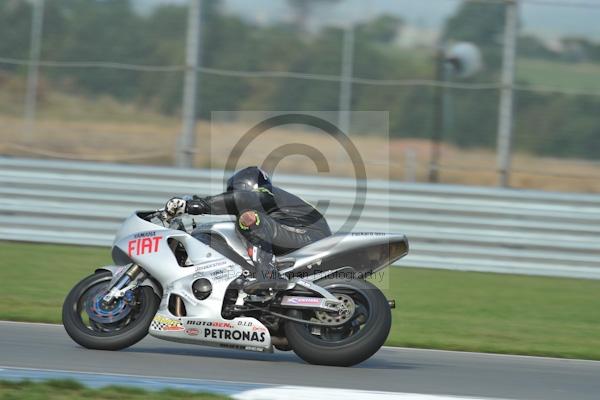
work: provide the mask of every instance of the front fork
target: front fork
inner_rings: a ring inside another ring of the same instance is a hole
[[[103,298],[103,302],[105,305],[109,305],[117,299],[122,297],[137,286],[136,278],[143,272],[142,268],[136,264],[132,264],[132,265],[124,269],[123,272],[114,277],[108,289],[108,293]]]

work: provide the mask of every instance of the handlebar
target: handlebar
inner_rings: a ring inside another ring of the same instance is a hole
[[[160,220],[165,227],[169,227],[170,229],[185,230],[185,227],[181,219],[176,219],[180,216],[172,216],[168,214],[164,208],[153,211],[145,212],[139,212],[137,213],[139,217],[149,222],[152,222],[152,219],[156,218]]]
[[[167,216],[165,210],[163,209],[157,209],[159,210],[149,211],[138,211],[137,213],[138,217],[146,221],[150,222],[153,218],[157,218],[161,219],[161,221],[165,220]]]
[[[148,222],[152,222],[152,220],[156,218],[160,220],[164,225],[170,223],[173,217],[169,216],[164,209],[158,209],[153,211],[138,211],[137,213],[138,217]]]

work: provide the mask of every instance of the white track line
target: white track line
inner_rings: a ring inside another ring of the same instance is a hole
[[[144,379],[168,380],[186,382],[197,382],[201,383],[206,382],[211,382],[224,384],[241,385],[246,385],[275,386],[274,384],[238,381],[207,379],[182,378],[178,377],[157,376],[116,373],[90,372],[68,370],[18,367],[0,365],[0,370],[11,370],[34,371],[53,373],[70,374],[78,374],[94,376],[116,377]]]
[[[0,371],[28,371],[63,374],[75,374],[79,376],[84,375],[92,377],[102,376],[107,377],[131,378],[141,380],[153,380],[170,382],[176,384],[196,384],[198,389],[206,388],[210,390],[210,384],[231,385],[238,389],[230,388],[234,392],[229,396],[238,400],[313,400],[337,398],[344,398],[344,400],[390,400],[394,399],[401,400],[503,400],[497,398],[423,394],[381,391],[370,391],[335,388],[327,388],[307,386],[296,386],[237,381],[177,378],[115,373],[97,373],[51,369],[37,369],[17,367],[0,366]],[[244,389],[243,387],[256,387]]]
[[[232,396],[234,399],[243,400],[289,400],[287,399],[302,400],[333,399],[356,400],[459,400],[501,400],[485,397],[471,397],[444,395],[416,394],[417,393],[400,393],[376,391],[371,391],[340,389],[319,388],[315,387],[285,386],[278,387],[254,389],[241,392]]]

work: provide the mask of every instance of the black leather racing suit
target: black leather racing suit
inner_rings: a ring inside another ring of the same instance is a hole
[[[236,190],[222,193],[218,195],[201,198],[196,197],[188,202],[187,211],[191,214],[205,213],[223,215],[235,215],[237,221],[236,225],[237,229],[255,248],[260,254],[254,254],[253,258],[257,264],[260,273],[264,275],[269,273],[266,263],[273,258],[273,254],[277,255],[286,253],[331,235],[331,231],[322,214],[311,205],[298,197],[286,191],[276,187],[272,187],[272,191],[262,187],[254,191]],[[253,211],[256,215],[256,223],[248,227],[241,223],[239,217],[247,211]]]

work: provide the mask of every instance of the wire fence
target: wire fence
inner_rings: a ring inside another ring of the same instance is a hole
[[[495,156],[499,93],[506,85],[499,81],[502,59],[505,6],[512,0],[439,0],[452,6],[430,26],[392,4],[378,14],[360,11],[366,6],[344,1],[314,1],[312,13],[288,7],[287,13],[259,23],[216,0],[204,0],[202,64],[194,69],[184,62],[187,4],[167,5],[137,14],[126,2],[106,2],[85,8],[59,0],[45,3],[40,61],[27,56],[27,46],[0,44],[0,131],[3,153],[55,158],[173,164],[181,128],[179,117],[184,73],[194,70],[200,78],[197,133],[199,148],[208,129],[211,110],[336,110],[339,106],[340,87],[346,82],[352,86],[350,104],[353,110],[385,110],[390,112],[390,177],[398,179],[407,178],[406,168],[415,170],[414,179],[427,181],[430,153],[429,144],[434,132],[436,90],[448,89],[450,101],[439,166],[441,182],[495,185],[497,169]],[[513,133],[513,186],[600,192],[599,176],[600,124],[594,114],[600,104],[600,45],[592,35],[575,37],[559,28],[552,38],[539,32],[533,34],[527,29],[528,15],[522,15],[517,52]],[[441,42],[469,41],[480,47],[484,68],[473,77],[441,80],[435,75],[436,55]],[[341,65],[345,27],[317,15],[322,6],[338,12],[354,7],[350,15],[365,14],[360,18],[348,18],[356,37],[354,43],[353,74],[343,77]],[[0,31],[29,34],[33,10],[29,1],[9,0],[0,6]],[[37,110],[30,135],[25,134],[23,121],[26,68],[39,70],[41,79],[36,89]],[[558,16],[562,9],[580,10],[581,15],[600,12],[600,3],[588,1],[519,0],[520,7],[553,8]],[[257,13],[268,13],[268,4],[253,6]],[[349,129],[351,135],[370,134]],[[205,160],[198,158],[195,164],[203,167]]]
[[[143,72],[185,72],[188,68],[184,65],[150,65],[128,64],[109,62],[90,61],[70,62],[48,61],[33,62],[25,59],[16,59],[0,57],[0,64],[24,66],[33,66],[55,68],[91,68],[121,70]],[[496,90],[503,86],[496,82],[482,83],[460,82],[446,82],[430,79],[373,79],[357,77],[352,77],[347,80],[353,84],[380,86],[408,86],[441,87],[453,89],[472,90]],[[199,73],[218,76],[242,78],[267,78],[294,79],[340,83],[346,79],[336,75],[313,74],[285,71],[254,71],[232,70],[199,67],[194,69]],[[513,85],[514,90],[518,91],[538,93],[552,93],[570,95],[593,96],[600,96],[600,90],[589,91],[563,88],[554,86],[536,85]]]

